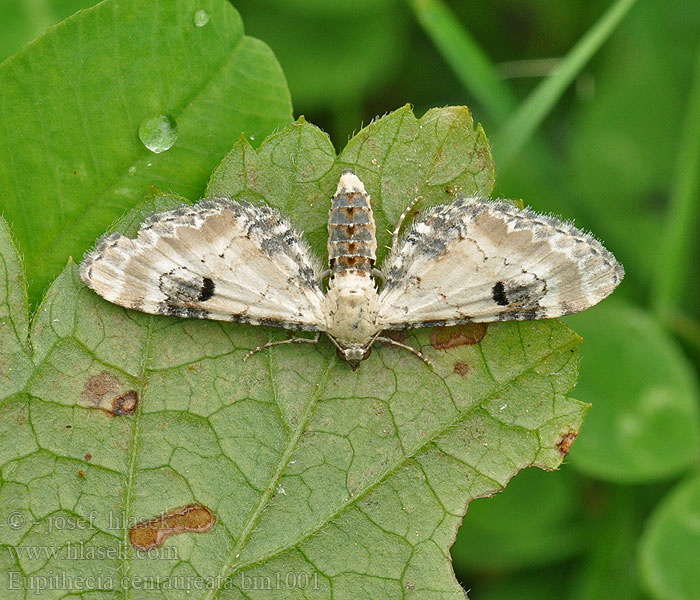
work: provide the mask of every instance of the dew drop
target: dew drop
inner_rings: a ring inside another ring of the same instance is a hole
[[[253,141],[255,140],[255,135],[251,134],[249,137],[250,140]]]
[[[199,27],[203,27],[208,23],[210,18],[208,13],[204,10],[200,9],[195,12],[193,19],[195,26]]]
[[[157,154],[165,151],[172,147],[177,139],[178,135],[178,127],[176,121],[172,118],[166,115],[159,114],[147,118],[142,121],[138,131],[139,137],[143,143],[148,149]]]

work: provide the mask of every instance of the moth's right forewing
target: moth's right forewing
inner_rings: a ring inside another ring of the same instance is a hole
[[[387,280],[380,293],[378,324],[385,329],[462,323],[551,318],[577,312],[592,306],[610,294],[625,275],[622,266],[595,238],[556,218],[519,209],[511,204],[464,197],[448,205],[434,207],[418,218],[381,267]]]

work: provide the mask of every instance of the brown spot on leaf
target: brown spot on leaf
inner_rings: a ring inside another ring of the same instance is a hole
[[[138,550],[146,551],[161,546],[170,535],[190,532],[205,532],[210,530],[215,523],[216,519],[214,515],[208,508],[198,504],[192,504],[152,519],[139,523],[130,529],[129,536],[132,546]]]
[[[88,461],[90,461],[92,457],[90,453],[87,453],[85,456],[85,460]]]
[[[125,385],[118,377],[105,370],[100,373],[89,378],[83,388],[80,404],[87,407],[103,410],[111,416],[134,415],[138,401],[138,393],[134,390],[125,390]]]
[[[83,478],[85,477],[85,472],[83,470],[79,470],[77,474],[77,477],[82,479]]]
[[[117,397],[113,400],[111,412],[117,416],[130,416],[135,414],[138,401],[138,395],[135,390],[131,390]]]
[[[120,381],[114,376],[107,371],[102,371],[101,373],[88,379],[84,386],[82,393],[82,397],[91,405],[98,406],[105,396],[117,392],[120,386]]]
[[[487,329],[487,324],[483,323],[468,323],[460,325],[447,327],[441,326],[434,328],[431,334],[431,344],[434,348],[439,350],[448,349],[464,345],[471,345],[476,344],[482,340],[486,333]]]
[[[566,432],[561,438],[557,445],[559,452],[564,456],[568,455],[570,448],[577,436],[577,433],[573,432]]]
[[[468,363],[462,362],[456,362],[454,365],[454,372],[462,377],[466,377],[468,375],[472,368]]]

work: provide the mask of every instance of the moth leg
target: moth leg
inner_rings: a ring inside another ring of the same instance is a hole
[[[422,198],[422,196],[418,196],[412,200],[400,216],[396,226],[393,232],[390,232],[392,236],[392,243],[391,250],[394,251],[396,247],[398,242],[399,232],[402,226],[404,221],[417,202],[419,202]]]
[[[242,359],[244,362],[254,354],[266,348],[279,345],[295,343],[304,343],[315,344],[319,342],[321,333],[319,330],[313,338],[294,337],[284,340],[269,342],[259,346],[248,352]]]
[[[410,346],[397,341],[391,338],[379,336],[375,338],[375,341],[378,341],[390,344],[404,349],[409,351],[421,359],[429,366],[434,369],[435,368],[433,362],[429,359],[420,351]]]

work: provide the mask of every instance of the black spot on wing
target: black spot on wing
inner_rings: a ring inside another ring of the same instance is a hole
[[[501,306],[507,306],[509,303],[508,299],[505,293],[505,287],[503,282],[499,281],[493,286],[492,291],[492,296],[495,303]]]
[[[209,300],[214,294],[215,286],[213,280],[208,277],[204,277],[198,298],[199,301],[202,302]]]

